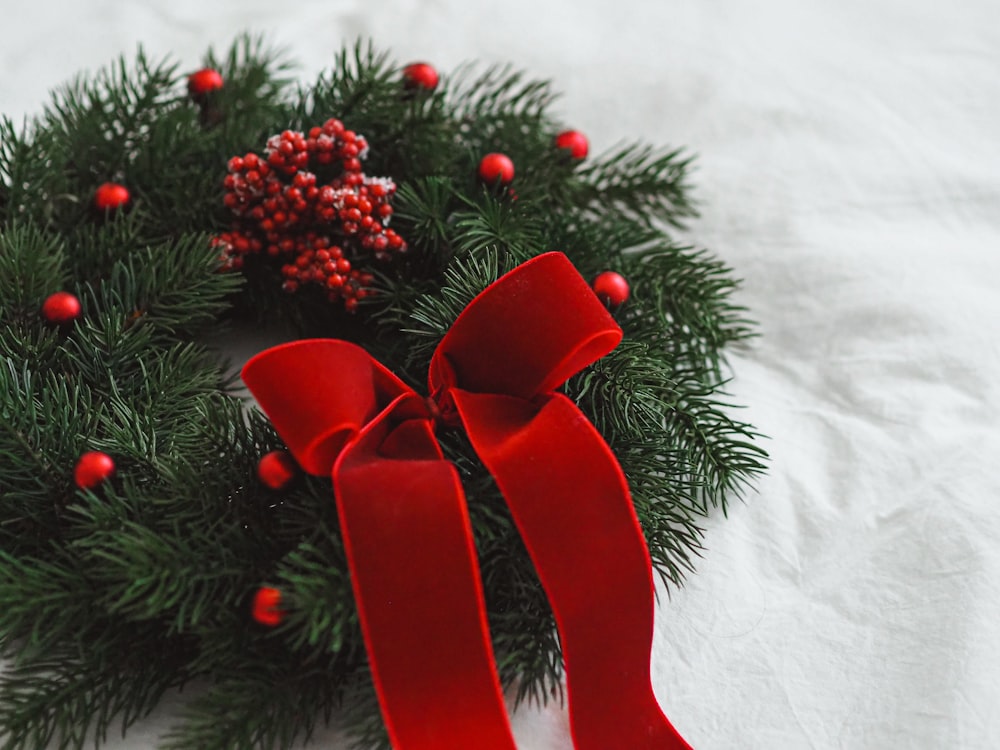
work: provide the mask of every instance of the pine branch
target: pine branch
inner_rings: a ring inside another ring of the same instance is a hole
[[[444,273],[443,282],[437,290],[421,295],[414,300],[408,309],[396,311],[396,316],[404,327],[400,332],[414,337],[404,366],[406,370],[416,367],[418,371],[425,373],[433,350],[458,316],[471,300],[502,275],[518,264],[511,255],[486,247],[483,252],[476,254],[469,253],[453,262]]]
[[[634,302],[623,311],[622,322],[626,335],[641,338],[669,350],[680,368],[692,371],[698,379],[718,381],[724,347],[754,337],[754,323],[746,317],[746,309],[730,300],[740,285],[729,268],[706,252],[661,243],[641,253],[623,256],[622,265],[632,281],[632,295]]]
[[[285,668],[260,669],[261,664],[255,664],[259,671],[248,668],[232,673],[221,679],[187,708],[183,722],[169,732],[164,739],[163,750],[189,750],[193,748],[211,748],[215,750],[248,750],[278,747],[289,748],[297,741],[309,740],[319,721],[328,722],[330,714],[337,702],[336,693],[322,669],[299,669],[294,673]]]
[[[79,632],[81,622],[89,622],[101,614],[94,602],[94,589],[74,561],[67,561],[63,555],[49,551],[49,559],[27,555],[19,557],[0,549],[0,600],[6,603],[0,614],[0,632],[17,646],[13,664],[29,664],[40,658],[45,658],[62,643],[72,640]]]
[[[460,121],[496,122],[509,118],[526,118],[541,122],[546,118],[548,110],[557,98],[548,81],[530,79],[524,71],[519,71],[511,65],[493,65],[481,71],[476,64],[468,64],[456,70],[447,86],[452,91],[456,118]]]
[[[398,90],[398,82],[394,79],[387,54],[377,51],[371,42],[365,43],[358,40],[351,49],[344,49],[339,52],[330,71],[322,75],[309,93],[301,97],[309,108],[303,122],[321,122],[332,115],[355,124],[362,133],[364,122],[357,117],[369,118],[381,107],[386,107],[393,97],[387,94]]]
[[[453,215],[454,231],[452,243],[459,254],[479,255],[495,250],[513,261],[522,262],[538,254],[543,248],[542,239],[542,223],[539,219],[540,213],[536,207],[523,200],[513,203],[484,192],[478,201],[465,200],[469,210],[458,211]]]
[[[358,664],[364,662],[359,622],[340,542],[327,533],[323,537],[324,549],[310,542],[303,542],[283,559],[278,571],[282,591],[288,592],[292,602],[289,616],[284,625],[288,645],[309,661],[321,660],[330,655],[338,655],[346,664]]]
[[[59,521],[72,495],[70,473],[73,463],[83,450],[81,436],[91,434],[100,423],[104,409],[87,386],[70,382],[54,373],[40,375],[8,358],[0,370],[0,385],[7,397],[0,408],[0,456],[5,457],[4,470],[0,475],[0,494],[4,502],[0,534],[4,539],[4,549],[14,554],[30,549],[40,552],[47,547],[51,536],[58,538]]]
[[[581,197],[596,211],[612,206],[631,217],[650,224],[658,220],[675,227],[682,227],[684,220],[697,215],[695,207],[688,197],[689,187],[685,179],[692,159],[684,155],[682,149],[658,150],[650,146],[630,144],[596,158],[593,164],[580,171],[584,186],[581,190]]]
[[[684,446],[688,461],[695,469],[695,476],[703,487],[701,506],[706,513],[709,505],[717,507],[725,513],[729,497],[739,497],[765,469],[766,451],[752,441],[760,436],[750,425],[732,419],[722,409],[733,405],[718,401],[718,391],[699,382],[688,381],[687,393],[680,399],[665,425],[667,436]]]
[[[396,219],[406,226],[402,230],[421,254],[419,261],[424,264],[422,275],[430,275],[450,260],[453,253],[451,242],[451,231],[448,220],[456,208],[459,199],[453,181],[442,177],[429,177],[402,185],[399,190],[396,203]],[[431,262],[436,265],[428,267]]]
[[[73,638],[32,661],[6,667],[0,677],[0,741],[4,750],[31,750],[48,747],[82,750],[87,746],[98,747],[106,741],[108,730],[115,721],[120,722],[123,730],[150,712],[166,691],[184,681],[176,666],[183,664],[177,644],[165,641],[148,628],[132,627],[124,640],[122,633],[112,628],[88,628],[78,635],[87,637],[88,649],[81,651],[78,638]]]
[[[263,36],[244,33],[236,38],[223,55],[209,49],[204,60],[205,66],[219,71],[225,82],[223,89],[215,93],[217,110],[227,115],[209,123],[214,128],[222,128],[227,135],[227,141],[244,139],[247,132],[258,132],[264,136],[288,97],[288,88],[293,82],[290,75],[295,66],[289,58],[290,49],[272,47]]]
[[[34,225],[17,220],[12,220],[8,229],[0,234],[0,299],[3,303],[0,307],[0,324],[36,315],[41,302],[50,294],[61,289],[68,275],[63,267],[66,255],[64,240],[57,235],[44,232]]]

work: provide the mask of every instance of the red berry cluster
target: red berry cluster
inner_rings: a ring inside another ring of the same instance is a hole
[[[360,168],[369,148],[364,137],[344,128],[338,119],[330,119],[321,127],[314,127],[306,134],[289,130],[268,139],[264,157],[253,153],[231,158],[225,180],[225,204],[235,215],[234,228],[215,239],[221,250],[224,269],[240,269],[245,255],[263,253],[283,260],[284,290],[295,291],[303,284],[316,284],[325,288],[331,301],[342,300],[347,311],[353,311],[370,291],[373,275],[353,267],[366,250],[381,261],[407,248],[403,238],[387,226],[393,210],[389,202],[397,188],[389,178],[367,177]]]

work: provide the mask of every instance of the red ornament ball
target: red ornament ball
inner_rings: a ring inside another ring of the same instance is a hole
[[[216,70],[209,68],[205,68],[192,73],[187,80],[187,85],[189,93],[193,98],[197,99],[205,96],[210,93],[223,87],[224,81],[220,73]]]
[[[81,304],[77,297],[67,292],[58,292],[49,296],[42,305],[42,315],[48,322],[56,324],[65,324],[78,318],[81,313]]]
[[[77,486],[81,489],[93,489],[111,477],[115,472],[115,464],[113,460],[108,454],[98,451],[88,451],[80,456],[74,470],[74,479]]]
[[[260,587],[255,593],[252,605],[252,616],[255,621],[268,627],[276,627],[282,622],[286,613],[281,608],[282,595],[280,590],[269,587]]]
[[[120,184],[111,182],[106,182],[99,186],[94,193],[93,200],[94,207],[99,211],[111,211],[119,209],[127,205],[131,199],[130,193],[126,187]]]
[[[439,76],[436,70],[429,64],[422,62],[415,62],[404,67],[403,72],[403,77],[406,88],[411,89],[423,89],[427,91],[432,91],[437,87],[439,80]]]
[[[589,143],[585,135],[579,131],[569,130],[560,133],[555,137],[554,142],[557,148],[568,150],[573,159],[582,160],[587,156],[589,148]]]
[[[596,295],[608,306],[616,307],[622,304],[628,299],[630,291],[629,284],[623,276],[613,271],[606,271],[597,275],[592,282],[592,287]]]
[[[269,488],[275,490],[283,489],[294,479],[298,472],[298,466],[290,454],[285,451],[276,450],[265,454],[258,462],[257,471],[259,479]]]
[[[478,171],[479,177],[486,183],[493,184],[499,181],[501,184],[508,184],[513,180],[515,172],[514,165],[511,159],[503,153],[490,153],[483,157],[479,164]]]

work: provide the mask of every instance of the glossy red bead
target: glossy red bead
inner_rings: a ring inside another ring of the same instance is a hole
[[[67,292],[58,292],[51,295],[43,302],[42,309],[43,316],[49,323],[60,324],[67,323],[78,318],[81,313],[81,304],[77,297]]]
[[[479,164],[478,171],[479,176],[485,183],[492,184],[499,182],[503,184],[508,184],[513,180],[515,172],[514,164],[510,158],[502,153],[494,152],[486,155],[482,158]]]
[[[298,473],[298,466],[290,454],[284,451],[276,450],[266,454],[258,461],[257,472],[260,481],[271,489],[280,490],[287,486]]]
[[[432,91],[437,87],[439,80],[439,76],[436,70],[429,64],[422,62],[415,62],[404,67],[403,72],[403,77],[406,87],[411,89],[416,88]]]
[[[555,138],[554,142],[557,148],[568,150],[573,159],[582,160],[587,156],[589,148],[589,143],[585,135],[579,131],[571,130],[560,132]]]
[[[100,185],[95,191],[93,198],[93,204],[96,209],[100,211],[111,211],[119,209],[127,205],[131,199],[130,191],[124,186],[120,184],[111,182],[107,182]]]
[[[255,593],[252,605],[252,616],[255,621],[268,627],[277,627],[283,620],[286,613],[281,607],[282,596],[280,590],[270,587],[260,587]]]
[[[74,469],[74,479],[77,486],[81,489],[94,489],[113,475],[116,467],[114,461],[108,454],[98,451],[88,451],[80,456]]]
[[[189,93],[194,97],[200,97],[223,87],[224,83],[223,77],[216,69],[206,68],[197,71],[188,76],[187,85]]]
[[[623,276],[613,271],[606,271],[597,275],[592,282],[592,287],[596,295],[607,305],[614,307],[621,305],[628,299],[630,292],[629,284]]]

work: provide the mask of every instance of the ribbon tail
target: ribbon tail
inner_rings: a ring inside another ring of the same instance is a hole
[[[515,750],[488,632],[482,588],[464,496],[455,468],[442,458],[427,419],[411,419],[394,426],[388,417],[372,423],[346,446],[333,470],[334,486],[350,571],[374,682],[392,745],[397,750],[440,750],[444,748],[481,748],[485,750]]]
[[[600,434],[568,398],[554,393],[539,404],[521,398],[452,389],[451,394],[475,450],[494,477],[509,506],[554,611],[564,653],[571,728],[576,750],[692,750],[661,711],[650,684],[650,665],[654,607],[654,593],[650,559],[621,468]]]

